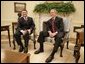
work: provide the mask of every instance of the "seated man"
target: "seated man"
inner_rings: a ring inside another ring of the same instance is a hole
[[[22,12],[22,16],[20,17],[18,21],[18,25],[16,31],[14,35],[14,37],[16,41],[20,47],[19,52],[22,52],[24,49],[24,53],[27,53],[28,52],[28,48],[29,36],[33,31],[33,30],[35,26],[34,22],[32,18],[27,16],[27,10],[23,10]],[[24,46],[26,47],[23,47],[23,43],[21,41],[21,35],[23,35],[24,41]]]
[[[57,51],[59,47],[62,42],[62,37],[64,37],[64,28],[63,19],[57,16],[56,12],[58,12],[54,9],[51,9],[50,11],[50,15],[53,17],[47,21],[47,32],[41,31],[38,38],[38,42],[40,43],[40,47],[37,51],[33,52],[36,54],[40,54],[38,53],[44,52],[43,46],[43,42],[45,42],[45,37],[51,36],[49,37],[53,38],[54,37],[55,42],[53,50],[51,54],[46,60],[46,62],[51,62],[54,57],[55,52]]]

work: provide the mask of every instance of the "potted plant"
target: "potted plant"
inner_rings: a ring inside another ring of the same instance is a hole
[[[73,4],[71,3],[73,2],[68,2],[66,3],[62,2],[58,3],[52,2],[54,3],[46,3],[48,2],[36,5],[33,12],[41,14],[42,13],[49,13],[50,10],[54,8],[55,9],[59,12],[57,13],[64,14],[70,14],[74,12],[75,12],[75,8]]]

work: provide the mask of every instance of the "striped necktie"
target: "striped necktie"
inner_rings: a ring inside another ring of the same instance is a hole
[[[52,17],[52,32],[54,33],[55,32],[55,28],[56,28],[54,23],[55,21],[54,17],[53,19]]]

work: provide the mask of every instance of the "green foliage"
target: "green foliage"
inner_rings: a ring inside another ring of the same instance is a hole
[[[55,9],[59,12],[57,13],[66,14],[70,14],[76,11],[74,5],[70,2],[66,3],[62,2],[58,3],[44,3],[36,5],[34,11],[32,12],[41,13],[50,13],[48,12],[52,9]]]

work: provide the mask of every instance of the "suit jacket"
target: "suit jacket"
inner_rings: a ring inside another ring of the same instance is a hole
[[[64,26],[63,19],[57,16],[56,16],[55,20],[54,23],[55,21],[55,26],[57,30],[58,34],[60,32],[64,32]],[[47,23],[47,31],[52,31],[52,18],[48,20]]]
[[[20,17],[18,21],[17,31],[18,29],[19,31],[22,30],[28,29],[32,29],[32,32],[35,26],[33,19],[31,17],[27,17],[27,20],[26,20],[22,17]]]

